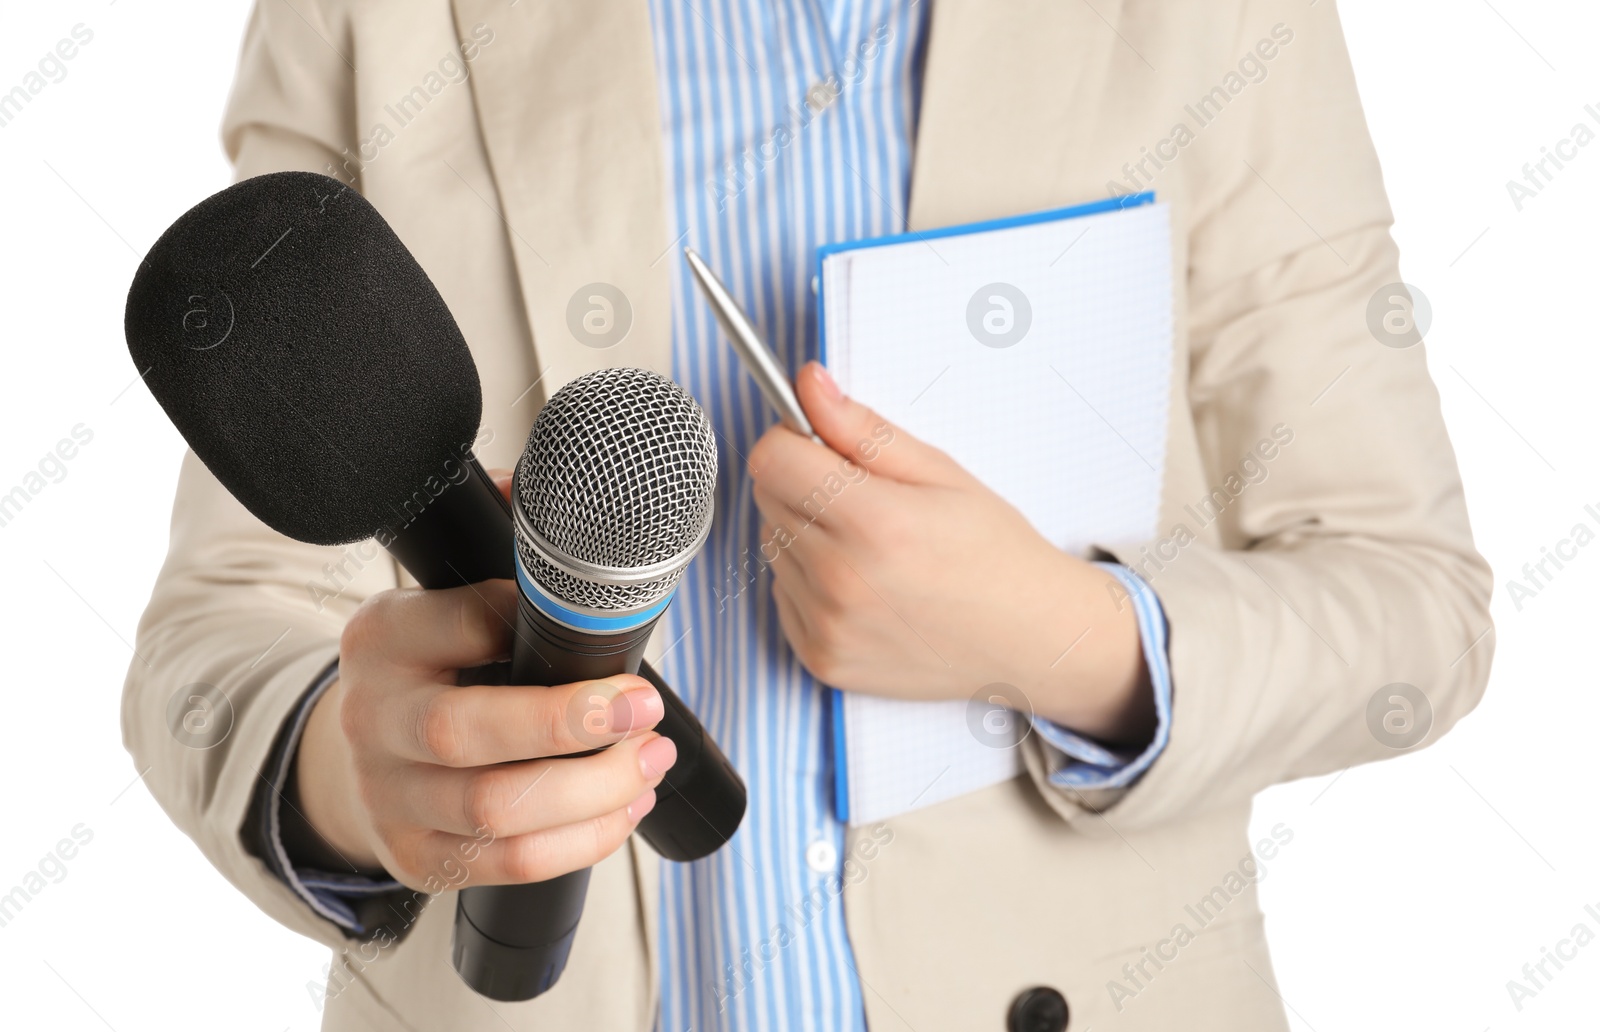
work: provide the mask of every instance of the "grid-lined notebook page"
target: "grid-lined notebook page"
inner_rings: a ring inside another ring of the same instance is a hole
[[[1168,207],[1148,205],[948,236],[906,239],[827,254],[822,263],[825,362],[843,389],[908,432],[941,448],[1024,514],[1048,541],[1079,555],[1089,546],[1141,542],[1156,535],[1167,432],[1173,326],[1172,266]],[[876,821],[1005,780],[1022,771],[1019,748],[996,743],[996,715],[956,702],[903,702],[844,692],[836,710],[842,718],[844,792],[851,824]],[[1019,735],[1027,722],[1014,718],[1010,723]]]

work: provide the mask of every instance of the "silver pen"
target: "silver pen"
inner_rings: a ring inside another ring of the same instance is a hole
[[[747,370],[756,381],[763,396],[777,414],[782,425],[821,444],[798,401],[786,374],[745,313],[718,278],[692,248],[685,247],[684,252],[699,288],[709,302],[718,321]]]

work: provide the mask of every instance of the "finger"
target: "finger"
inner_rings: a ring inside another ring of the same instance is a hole
[[[772,569],[775,577],[809,582],[809,561],[815,549],[826,546],[825,530],[819,525],[786,522],[775,525],[764,523],[761,530],[759,553],[761,560]],[[769,509],[784,515],[788,508],[758,488],[753,492],[758,508],[765,514]]]
[[[547,830],[497,840],[487,835],[467,837],[438,833],[420,836],[396,854],[403,867],[413,873],[406,883],[426,883],[431,877],[451,889],[470,885],[519,884],[545,881],[598,863],[622,846],[639,822],[654,807],[655,790],[648,790],[629,804],[598,817]]]
[[[773,597],[777,609],[780,626],[792,650],[798,655],[806,652],[810,638],[810,630],[804,614],[804,608],[797,599],[794,587],[774,578]]]
[[[455,588],[434,590],[402,589],[384,591],[367,599],[347,622],[341,642],[342,657],[359,654],[390,663],[441,671],[477,666],[505,657],[508,652],[516,614],[517,589],[511,580],[494,580]]]
[[[810,518],[806,511],[797,510],[771,486],[758,483],[753,486],[752,498],[763,520],[763,529],[758,541],[765,554],[787,548],[806,535],[821,536],[826,530],[820,520]]]
[[[572,754],[639,735],[659,722],[665,712],[660,694],[646,680],[631,674],[553,687],[533,686],[479,686],[418,688],[411,698],[395,699],[379,715],[381,743],[391,754],[415,762],[462,768]]]
[[[873,472],[905,483],[949,483],[965,475],[961,467],[942,451],[895,426],[872,409],[843,394],[831,376],[819,362],[806,363],[796,378],[797,395],[817,435],[835,452],[865,466]]]
[[[765,433],[749,453],[750,471],[757,491],[781,503],[784,510],[762,511],[769,519],[798,526],[814,523],[826,523],[834,517],[846,496],[861,491],[869,477],[866,468],[811,440],[780,426],[776,426]]]
[[[813,545],[826,537],[822,529],[803,524],[793,526],[787,522],[775,524],[769,519],[763,519],[759,532],[757,555],[764,564],[770,566],[785,559],[787,554],[792,552],[801,556],[805,555]],[[768,496],[763,504],[760,490],[755,493],[759,510],[764,505],[780,513],[787,513],[786,508]]]
[[[769,489],[759,484],[754,484],[752,492],[752,498],[762,519],[759,541],[764,543],[787,539],[809,524],[803,516],[798,516],[792,508]]]
[[[647,733],[588,756],[537,760],[468,770],[416,764],[381,788],[377,804],[413,825],[464,836],[480,836],[486,832],[499,839],[560,827],[625,807],[646,790],[656,786],[677,759],[673,741],[655,733]]]
[[[524,885],[529,882],[548,882],[552,878],[595,865],[617,851],[656,804],[655,789],[647,789],[635,801],[603,815],[541,832],[509,838],[498,838],[483,848],[482,861],[469,869],[469,883],[476,885]]]

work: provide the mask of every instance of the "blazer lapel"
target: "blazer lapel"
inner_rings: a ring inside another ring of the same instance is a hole
[[[1045,209],[1105,195],[1080,160],[1084,142],[1093,138],[1099,95],[1108,81],[1108,67],[1124,43],[1116,32],[1122,0],[1030,0],[997,7],[992,0],[939,0],[932,8],[908,219],[911,229],[925,229]],[[1130,51],[1128,60],[1143,61]]]
[[[503,0],[452,0],[456,29],[462,42],[472,40],[475,26],[486,26],[495,37],[472,64],[471,82],[479,124],[513,253],[546,395],[573,377],[598,368],[626,365],[649,367],[670,375],[670,264],[653,41],[648,6],[635,0],[586,0],[582,3],[530,2],[507,6]]]

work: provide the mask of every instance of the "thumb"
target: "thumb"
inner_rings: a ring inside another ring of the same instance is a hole
[[[806,364],[796,377],[796,391],[802,406],[816,433],[830,449],[876,473],[907,483],[949,482],[960,474],[959,466],[943,452],[897,427],[872,409],[843,394],[834,379],[820,363],[814,361]]]

